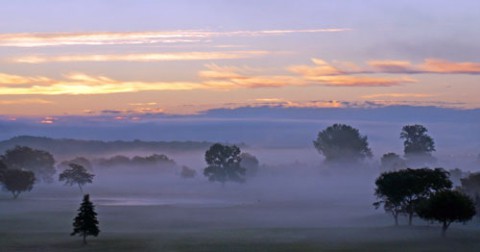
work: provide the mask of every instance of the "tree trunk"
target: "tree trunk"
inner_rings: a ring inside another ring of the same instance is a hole
[[[83,244],[86,245],[87,244],[86,237],[87,236],[86,232],[83,232]]]
[[[410,227],[411,226],[412,226],[413,212],[410,212],[409,215],[409,223],[408,221]]]
[[[13,198],[13,199],[17,199],[20,193],[18,192],[12,192]]]
[[[398,213],[396,213],[394,214],[395,226],[399,226],[398,219]]]
[[[78,185],[80,190],[83,196],[83,190],[81,185],[79,183]]]

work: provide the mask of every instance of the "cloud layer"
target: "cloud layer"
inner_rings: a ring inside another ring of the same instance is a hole
[[[299,65],[287,67],[283,74],[269,74],[259,69],[245,67],[221,66],[214,64],[206,64],[206,69],[198,72],[199,79],[195,81],[132,81],[118,80],[105,76],[94,76],[82,73],[71,73],[64,75],[64,79],[54,79],[43,76],[25,76],[0,73],[0,95],[25,95],[29,94],[52,95],[73,94],[77,95],[121,93],[145,91],[189,90],[207,89],[212,90],[226,90],[252,88],[274,88],[292,86],[318,85],[344,87],[385,87],[418,82],[409,76],[400,76],[384,77],[385,74],[397,75],[424,74],[480,74],[480,64],[472,62],[453,62],[445,60],[427,59],[422,64],[415,64],[405,61],[377,60],[367,62],[367,66],[362,67],[350,62],[341,62],[333,64],[320,59],[312,59],[313,65]],[[192,60],[208,57],[247,57],[264,54],[256,51],[251,53],[241,54],[232,53],[231,55],[202,53],[196,54],[177,54],[164,58],[133,58],[130,60]]]

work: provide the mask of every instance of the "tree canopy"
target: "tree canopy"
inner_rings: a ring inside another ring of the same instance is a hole
[[[205,156],[205,160],[208,166],[204,170],[204,175],[207,176],[210,181],[214,182],[216,181],[222,183],[223,186],[227,181],[237,182],[245,182],[245,169],[240,164],[241,160],[240,155],[241,151],[240,148],[234,145],[230,146],[217,143],[213,145],[206,151]]]
[[[88,183],[92,183],[94,175],[88,172],[87,169],[80,165],[74,163],[70,163],[72,164],[69,164],[70,168],[63,171],[59,176],[59,181],[64,181],[66,185],[70,185],[71,186],[75,184],[77,184],[81,192],[83,193],[83,191],[82,186]]]
[[[35,176],[33,172],[29,171],[20,170],[12,169],[8,169],[3,172],[3,177],[2,182],[4,190],[11,192],[14,199],[18,198],[18,197],[22,192],[31,191],[35,182]]]
[[[53,182],[53,176],[56,172],[54,167],[55,161],[52,155],[48,152],[41,150],[33,149],[29,147],[25,146],[17,146],[14,148],[6,151],[3,157],[3,162],[7,165],[9,169],[28,170],[34,172],[36,177],[45,182]]]
[[[431,162],[433,159],[431,153],[435,151],[435,146],[433,138],[427,134],[428,130],[422,125],[415,124],[417,125],[407,125],[403,127],[400,136],[400,138],[404,140],[404,154],[406,158],[412,161],[427,162]]]
[[[424,201],[419,207],[417,212],[420,217],[427,220],[437,221],[442,223],[442,235],[445,236],[446,231],[452,222],[465,222],[470,220],[476,213],[473,201],[466,195],[457,191],[446,190],[437,192],[430,197],[429,199]]]
[[[367,137],[360,135],[359,130],[344,124],[334,124],[319,132],[317,138],[313,143],[319,153],[325,156],[325,161],[328,163],[342,162],[354,163],[364,159],[372,157],[372,153],[368,145]]]
[[[375,181],[376,188],[375,194],[379,200],[373,204],[377,208],[383,204],[385,211],[391,213],[394,217],[396,225],[398,225],[398,215],[402,213],[407,214],[409,218],[409,225],[411,225],[413,216],[420,201],[426,199],[433,193],[442,190],[448,189],[452,187],[452,183],[447,176],[449,176],[448,172],[441,168],[431,169],[426,168],[418,169],[412,169],[409,168],[402,170],[382,173]]]
[[[97,214],[95,211],[93,203],[91,202],[88,194],[84,196],[83,201],[78,211],[78,215],[75,217],[73,225],[73,232],[70,234],[73,236],[79,234],[83,239],[83,243],[85,244],[87,243],[86,238],[88,236],[97,236],[100,232],[98,225],[99,223],[97,219]]]
[[[71,163],[83,166],[87,171],[91,171],[93,170],[93,166],[90,160],[84,157],[75,157],[74,159],[62,161],[59,165],[58,163],[57,167],[58,169],[62,170],[69,169]]]

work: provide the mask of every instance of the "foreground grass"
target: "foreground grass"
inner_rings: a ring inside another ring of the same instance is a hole
[[[390,228],[335,228],[313,229],[263,229],[217,230],[176,230],[169,232],[165,230],[145,233],[132,231],[133,232],[103,233],[99,238],[90,238],[87,246],[82,245],[80,238],[71,237],[64,233],[0,233],[0,243],[3,251],[96,251],[200,251],[325,251],[480,251],[480,232],[469,230],[450,230],[449,236],[445,239],[440,238],[438,229],[420,227],[404,228],[388,227]]]
[[[109,251],[147,252],[168,251],[188,252],[217,251],[247,252],[264,251],[298,251],[303,252],[316,251],[480,251],[480,230],[477,219],[467,226],[455,225],[447,232],[447,238],[440,238],[440,226],[417,222],[413,227],[404,226],[393,227],[391,217],[379,211],[371,211],[371,204],[362,199],[357,202],[326,200],[310,201],[300,200],[264,201],[232,206],[198,207],[154,206],[110,206],[97,203],[101,232],[98,238],[89,237],[87,246],[82,245],[81,238],[68,235],[72,229],[72,222],[81,199],[81,195],[48,192],[29,195],[14,201],[7,198],[0,198],[0,251],[12,252]]]

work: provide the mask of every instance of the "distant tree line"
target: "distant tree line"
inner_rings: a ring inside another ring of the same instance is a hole
[[[139,156],[129,157],[121,155],[117,155],[110,158],[102,158],[94,160],[95,165],[102,167],[130,167],[134,169],[136,168],[140,168],[144,167],[149,168],[172,168],[176,166],[176,162],[174,160],[163,154],[153,154],[148,156]]]
[[[46,137],[24,136],[18,136],[8,140],[0,141],[0,152],[2,152],[15,147],[16,146],[28,146],[32,148],[48,151],[56,156],[70,156],[74,155],[81,156],[87,156],[110,155],[117,153],[136,152],[163,152],[168,151],[172,152],[179,151],[203,151],[209,148],[214,143],[208,142],[186,141],[144,141],[140,140],[128,141],[110,141],[88,140],[66,139],[55,139]]]
[[[366,159],[372,158],[372,152],[369,145],[367,136],[361,135],[359,130],[349,125],[341,124],[333,124],[318,133],[317,138],[312,143],[319,153],[325,157],[325,163],[330,166],[340,166],[357,165]],[[400,139],[403,139],[404,151],[404,157],[392,152],[384,154],[381,159],[381,169],[384,171],[397,170],[405,168],[409,165],[414,166],[424,166],[434,163],[435,159],[431,153],[435,151],[435,147],[433,138],[427,134],[428,130],[422,125],[405,125],[400,132]]]

